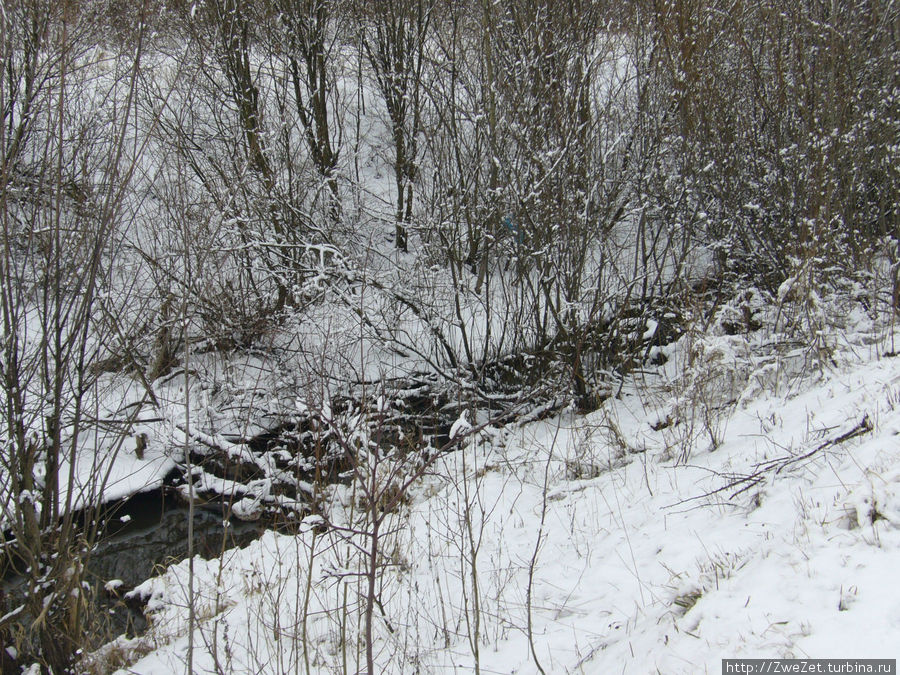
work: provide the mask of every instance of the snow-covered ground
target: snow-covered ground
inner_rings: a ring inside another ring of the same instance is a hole
[[[778,218],[805,209],[767,192],[775,183],[745,189],[754,199],[718,196],[720,181],[696,177],[716,169],[669,137],[668,73],[656,74],[650,41],[610,22],[572,81],[573,99],[590,98],[591,132],[546,134],[541,124],[516,128],[532,98],[565,109],[556,85],[513,94],[529,65],[497,43],[497,71],[481,63],[495,48],[455,33],[426,40],[422,109],[405,144],[414,173],[408,252],[396,249],[395,126],[356,33],[330,20],[326,117],[337,157],[338,210],[307,146],[313,129],[290,111],[288,46],[256,36],[243,55],[252,66],[255,129],[247,127],[245,94],[234,90],[211,15],[182,37],[172,27],[147,43],[144,61],[91,43],[57,85],[54,49],[39,60],[52,77],[37,105],[27,164],[59,167],[46,188],[30,169],[10,173],[13,198],[2,202],[17,239],[6,239],[8,310],[18,371],[0,397],[23,388],[25,416],[6,404],[8,435],[22,431],[0,470],[0,530],[6,530],[36,496],[14,483],[24,456],[40,489],[47,484],[41,438],[61,429],[59,485],[53,500],[79,510],[161,487],[174,471],[194,483],[181,494],[222,494],[237,518],[253,520],[266,511],[296,522],[296,534],[273,533],[217,559],[178,562],[133,592],[147,602],[150,630],[135,639],[120,638],[84,658],[90,672],[248,672],[409,673],[718,672],[723,656],[897,656],[900,646],[900,590],[895,569],[900,522],[900,358],[895,343],[897,237],[862,243],[870,254],[840,270],[814,250],[780,251],[788,278],[776,294],[725,284],[706,294],[734,261],[721,257],[759,222],[779,233],[767,245],[794,237]],[[48,397],[53,325],[59,342],[83,345],[84,363],[68,360],[69,381],[92,383],[90,391]],[[19,644],[56,613],[59,577],[31,566],[29,588],[47,602],[32,626],[8,612]],[[570,384],[574,348],[590,389],[578,405],[614,394],[589,416],[554,407]],[[97,258],[102,274],[84,285],[78,263],[54,282],[41,266],[79,260],[68,238]],[[856,146],[817,120],[787,151],[789,159],[808,147]],[[861,162],[875,195],[860,200],[884,221],[891,171]],[[532,351],[557,352],[541,387],[523,375]],[[340,471],[357,462],[351,484],[314,486],[314,469]],[[389,413],[411,417],[428,407],[429,424],[377,428]],[[859,119],[859,129],[876,149],[884,132]],[[394,442],[406,446],[381,459],[362,451]],[[86,323],[58,324],[84,299]],[[428,455],[447,429],[452,452]],[[875,230],[863,215],[840,228]],[[94,230],[86,205],[104,204]],[[800,188],[811,179],[785,164]],[[70,153],[75,180],[62,179]],[[113,594],[121,580],[101,579]]]
[[[442,456],[383,523],[374,619],[376,672],[389,673],[650,673],[720,672],[723,657],[897,658],[900,647],[900,366],[887,329],[877,340],[862,334],[831,343],[827,366],[811,348],[772,348],[752,336],[686,336],[667,349],[666,371],[626,384],[620,395],[585,417],[566,411],[550,419],[476,432],[463,447]],[[362,574],[368,530],[360,492],[343,486],[333,488],[329,520],[339,527],[322,532],[317,515],[306,520],[296,536],[270,532],[246,548],[227,552],[221,560],[194,560],[194,672],[366,672],[362,611],[368,586]],[[184,672],[188,645],[188,561],[183,561],[136,589],[146,600],[152,627],[144,637],[111,643],[94,658],[127,657],[129,674]]]

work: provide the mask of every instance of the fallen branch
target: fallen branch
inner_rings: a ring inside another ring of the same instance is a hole
[[[733,499],[742,493],[764,482],[768,473],[780,474],[785,468],[812,457],[823,450],[843,443],[851,439],[872,431],[873,425],[867,413],[860,422],[848,431],[832,439],[827,440],[808,452],[798,456],[783,456],[757,464],[752,473],[744,475],[740,474],[726,474],[714,472],[717,476],[725,478],[728,482],[724,485],[709,492],[682,500],[669,506],[677,506],[688,502],[707,498],[739,487],[727,499]]]
[[[842,443],[873,430],[873,426],[867,414],[865,414],[860,422],[850,430],[835,438],[824,442],[812,450],[802,455],[794,457],[783,457],[774,459],[757,465],[757,470],[766,471],[775,468],[775,473],[781,473],[786,467],[809,458],[822,450]]]

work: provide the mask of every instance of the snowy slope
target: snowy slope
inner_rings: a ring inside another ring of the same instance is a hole
[[[386,521],[395,531],[382,541],[385,564],[379,576],[375,659],[378,672],[591,673],[718,673],[725,657],[897,657],[900,647],[900,357],[880,355],[874,345],[815,376],[794,377],[783,387],[758,388],[746,381],[739,403],[716,410],[716,449],[688,428],[679,381],[656,377],[631,386],[588,417],[569,414],[504,430],[485,430],[458,451],[445,455],[413,489],[409,502]],[[195,672],[364,672],[360,609],[365,588],[357,546],[368,542],[360,533],[316,532],[311,521],[295,537],[270,533],[245,549],[228,552],[221,561],[195,561],[197,624],[194,632]],[[183,671],[187,644],[187,561],[141,586],[154,624],[147,637],[114,645],[138,659],[126,672],[166,673]],[[345,488],[335,490],[331,521],[363,528],[356,498]]]

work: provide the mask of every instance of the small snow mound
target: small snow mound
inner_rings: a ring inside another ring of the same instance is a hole
[[[259,519],[262,512],[262,508],[259,500],[249,497],[245,497],[233,504],[232,509],[232,514],[239,519],[245,521],[254,521]]]
[[[472,427],[467,418],[468,414],[466,410],[463,410],[458,418],[451,427],[449,433],[449,438],[452,440],[468,434],[472,431]]]
[[[120,579],[114,579],[107,582],[104,586],[105,590],[110,593],[114,593],[125,583]]]

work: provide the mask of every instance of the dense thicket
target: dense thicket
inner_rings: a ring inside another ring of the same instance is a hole
[[[205,2],[9,0],[0,8],[0,271],[2,326],[0,337],[0,468],[6,535],[15,539],[30,593],[28,606],[0,618],[0,638],[30,645],[48,668],[61,672],[92,629],[86,615],[83,555],[92,542],[66,515],[81,497],[60,489],[59,469],[73,465],[102,373],[115,370],[139,382],[153,405],[153,384],[193,350],[257,348],[285,326],[302,324],[325,304],[358,322],[353,331],[446,377],[488,387],[542,383],[589,410],[603,394],[612,373],[626,371],[647,356],[650,344],[675,335],[686,298],[709,291],[721,301],[750,286],[780,301],[787,286],[808,293],[845,279],[872,285],[880,273],[892,279],[884,309],[899,310],[900,8],[894,1],[646,0],[630,3],[499,0],[209,0]]]

